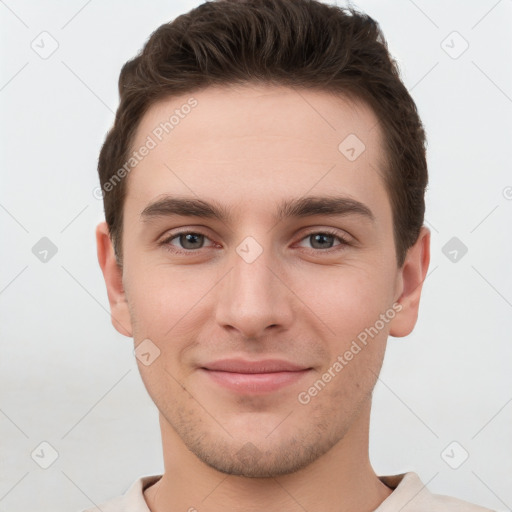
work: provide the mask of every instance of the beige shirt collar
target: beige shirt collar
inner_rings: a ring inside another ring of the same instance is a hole
[[[454,498],[431,494],[415,472],[409,472],[403,474],[379,477],[381,481],[394,491],[374,512],[494,512],[488,509]],[[108,501],[96,507],[88,509],[81,512],[133,512],[151,512],[144,498],[144,490],[158,481],[163,475],[149,475],[138,478],[123,495]]]

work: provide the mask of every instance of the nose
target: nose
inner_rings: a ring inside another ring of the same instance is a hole
[[[264,251],[256,260],[249,263],[235,252],[231,261],[231,270],[221,282],[217,292],[216,321],[223,329],[235,331],[245,339],[257,339],[269,334],[272,329],[276,331],[289,329],[293,321],[293,294],[285,280],[284,273],[272,258],[271,251]]]

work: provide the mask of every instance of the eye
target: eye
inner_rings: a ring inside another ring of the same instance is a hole
[[[199,232],[183,231],[184,232],[175,233],[163,240],[159,245],[165,246],[169,251],[180,254],[185,254],[204,247],[205,240],[210,240],[207,236]],[[175,240],[177,244],[173,243]]]
[[[158,244],[164,246],[168,251],[177,254],[189,255],[205,247],[212,247],[216,245],[205,234],[194,231],[181,231],[183,232],[174,233],[167,237]],[[349,241],[337,232],[327,229],[325,230],[312,232],[303,237],[300,242],[309,241],[311,248],[305,247],[310,250],[316,253],[323,252],[331,252],[341,250],[350,245]],[[209,241],[212,243],[206,246],[204,241]],[[338,240],[338,244],[334,243]]]
[[[302,240],[307,240],[311,245],[313,249],[322,251],[334,250],[334,251],[342,249],[346,246],[350,245],[349,241],[345,238],[334,231],[328,230],[323,230],[325,231],[312,232],[305,236]],[[339,243],[333,247],[333,243],[338,239]]]

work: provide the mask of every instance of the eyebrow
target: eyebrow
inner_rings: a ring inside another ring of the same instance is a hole
[[[342,196],[310,196],[301,198],[283,201],[278,207],[275,219],[279,221],[288,218],[302,218],[319,215],[332,216],[339,216],[358,215],[375,223],[375,217],[369,207],[354,199]],[[173,215],[216,219],[224,223],[229,223],[232,219],[232,215],[227,207],[216,202],[209,202],[199,199],[186,197],[164,196],[145,207],[141,214],[142,221],[147,222],[155,218],[173,216]]]

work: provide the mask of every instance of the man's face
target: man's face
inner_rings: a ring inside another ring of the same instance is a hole
[[[250,476],[271,476],[294,471],[319,458],[344,438],[369,410],[372,390],[381,366],[387,338],[401,292],[393,236],[392,211],[381,174],[385,163],[382,135],[374,113],[364,105],[323,93],[265,86],[247,86],[233,88],[212,88],[155,104],[142,119],[132,149],[147,145],[149,135],[157,144],[128,176],[123,232],[123,281],[135,347],[145,340],[148,361],[161,352],[149,365],[138,362],[143,381],[169,432],[208,465],[225,472]],[[309,198],[346,198],[362,204],[372,215],[352,209],[342,213],[316,211],[315,215],[288,215],[278,218],[282,205]],[[174,207],[149,207],[167,198],[201,200],[222,209],[226,216],[223,220],[207,216],[179,215]],[[156,129],[193,96],[198,104],[167,133]]]

